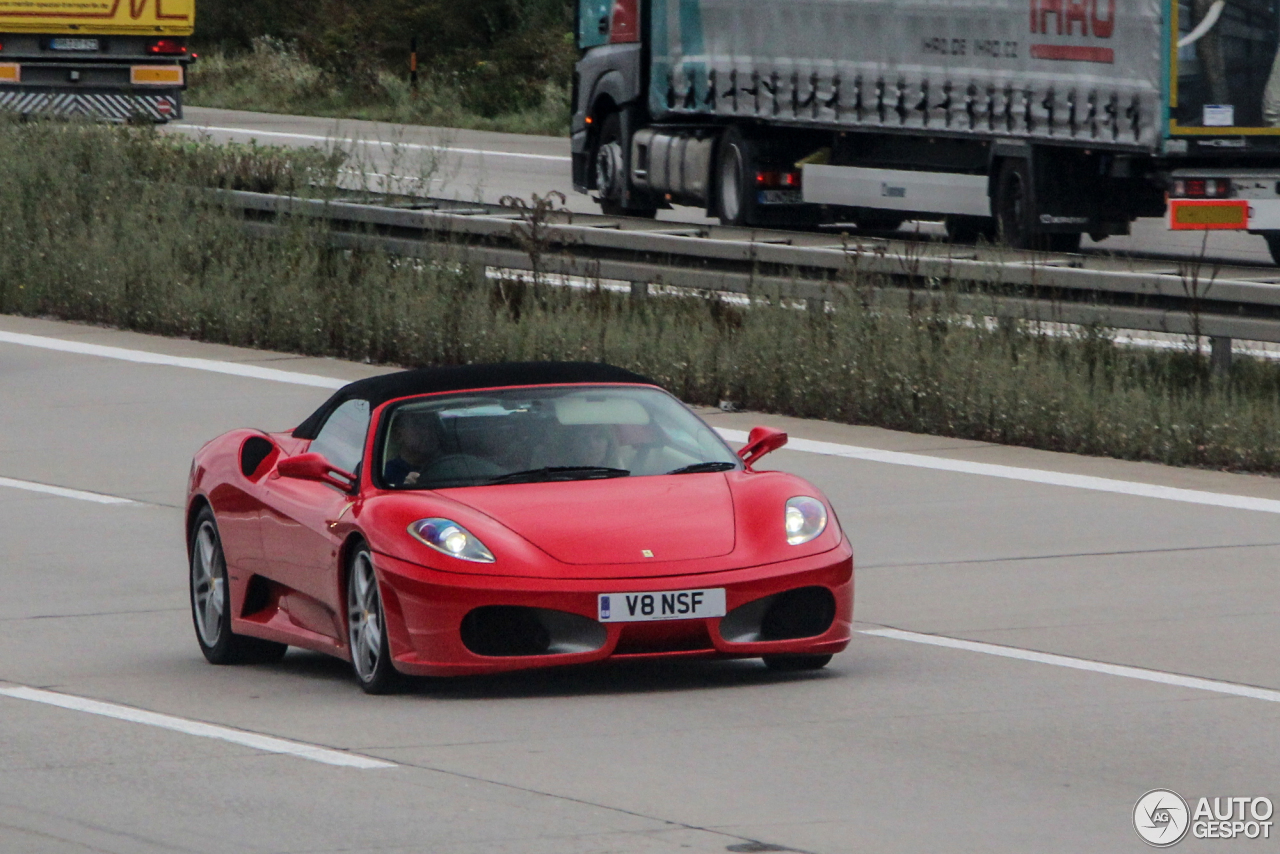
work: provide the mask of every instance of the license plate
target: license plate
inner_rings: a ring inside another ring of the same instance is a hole
[[[760,190],[758,193],[758,203],[763,204],[800,204],[803,200],[801,190]]]
[[[100,41],[95,38],[78,38],[60,37],[50,39],[49,44],[49,49],[59,51],[98,51],[100,48]]]
[[[599,621],[603,623],[690,619],[725,616],[725,589],[718,589],[600,594],[598,598]]]

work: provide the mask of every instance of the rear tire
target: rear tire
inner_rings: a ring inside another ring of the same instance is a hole
[[[756,224],[755,174],[756,168],[756,154],[753,146],[736,127],[729,127],[721,138],[717,160],[716,181],[716,210],[722,225],[745,226]]]
[[[831,654],[824,655],[771,655],[763,656],[763,661],[768,669],[780,672],[796,672],[822,669],[833,659]]]
[[[997,182],[993,206],[999,237],[1005,244],[1014,249],[1057,252],[1073,252],[1079,249],[1082,236],[1081,232],[1045,233],[1038,230],[1038,224],[1035,220],[1031,194],[1032,186],[1031,168],[1027,160],[1018,158],[1003,160]]]
[[[234,634],[231,629],[231,612],[230,591],[225,558],[213,512],[206,505],[198,514],[192,527],[189,545],[190,557],[189,586],[193,620],[198,643],[203,654],[210,663],[218,665],[245,663],[275,663],[280,661],[288,650],[285,644]]]

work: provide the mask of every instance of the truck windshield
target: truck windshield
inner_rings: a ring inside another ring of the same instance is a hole
[[[1176,105],[1171,112],[1179,128],[1280,128],[1280,66],[1277,62],[1278,27],[1277,0],[1174,0],[1178,22],[1174,34],[1177,76]]]

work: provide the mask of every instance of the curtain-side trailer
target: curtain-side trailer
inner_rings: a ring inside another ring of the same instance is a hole
[[[728,224],[787,226],[850,220],[869,228],[893,228],[906,219],[941,219],[955,239],[998,238],[1016,247],[1070,250],[1084,233],[1096,238],[1127,233],[1134,218],[1165,215],[1174,229],[1234,229],[1264,234],[1280,263],[1280,0],[578,0],[576,27],[580,57],[574,79],[573,160],[575,188],[595,194],[606,212],[646,216],[673,204],[701,206]]]
[[[0,110],[25,114],[81,115],[122,121],[139,120],[162,122],[182,117],[181,94],[186,85],[186,66],[194,59],[186,43],[194,28],[194,0],[0,0]]]

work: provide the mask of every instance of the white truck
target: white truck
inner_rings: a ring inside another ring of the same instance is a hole
[[[726,223],[780,227],[851,220],[865,228],[893,228],[908,218],[943,220],[954,239],[998,238],[1015,247],[1071,251],[1084,233],[1096,238],[1127,233],[1134,218],[1166,215],[1171,229],[1233,229],[1264,234],[1280,263],[1280,2],[1276,0],[577,0],[577,42],[581,52],[574,79],[573,172],[577,190],[594,194],[607,213],[647,216],[670,204],[697,205]]]

